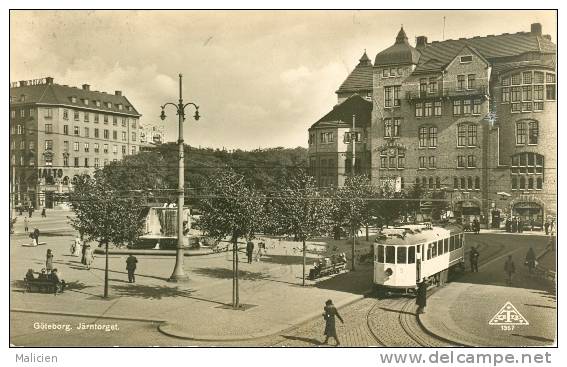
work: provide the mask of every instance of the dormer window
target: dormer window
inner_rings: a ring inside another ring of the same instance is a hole
[[[101,104],[99,100],[96,100],[95,103],[96,106],[99,107],[101,106]]]
[[[132,107],[130,106],[127,107],[128,111],[132,111]]]
[[[108,108],[112,108],[112,104],[110,102],[106,102],[106,107]]]
[[[472,55],[464,55],[466,56],[461,56],[460,59],[460,63],[468,63],[472,62]]]
[[[85,105],[89,105],[89,100],[88,99],[84,99],[83,102]]]
[[[117,104],[118,110],[122,110],[123,109],[123,105],[121,104]]]
[[[72,98],[71,96],[71,101],[72,103],[76,103],[77,101],[77,99],[74,95]]]

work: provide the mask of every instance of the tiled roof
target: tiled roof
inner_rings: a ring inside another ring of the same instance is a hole
[[[429,43],[425,48],[421,49],[421,56],[414,72],[418,72],[438,70],[448,65],[461,50],[466,46],[473,48],[491,63],[500,58],[516,56],[529,52],[556,53],[556,45],[545,37],[529,32],[519,32],[512,34],[505,34],[493,36],[479,37],[475,37],[468,39],[450,40]]]
[[[76,106],[78,108],[86,108],[135,116],[140,115],[125,96],[89,90],[56,84],[41,84],[37,85],[30,85],[10,88],[10,100],[12,105],[35,103]],[[95,101],[100,101],[100,106],[96,106]],[[123,106],[122,110],[117,109],[119,104]],[[111,108],[107,107],[107,102],[111,102]],[[88,98],[88,105],[82,101]],[[25,100],[21,100],[21,95],[25,95]],[[76,97],[76,101],[72,102],[72,97]],[[128,106],[131,106],[132,110],[128,111]]]
[[[493,73],[500,74],[504,73],[508,71],[525,67],[541,67],[553,69],[556,69],[556,61],[553,57],[553,59],[549,59],[533,60],[512,62],[502,63],[497,63],[493,65],[492,71]]]
[[[349,92],[366,91],[372,91],[373,87],[373,71],[372,64],[365,52],[359,61],[359,63],[355,68],[349,75],[336,92],[337,93]]]
[[[352,121],[353,115],[356,115],[356,127],[370,127],[371,122],[372,102],[367,100],[356,94],[355,94],[333,108],[333,109],[312,125],[310,129],[313,128],[326,126],[337,126],[344,125],[348,127],[352,125]]]
[[[375,60],[374,66],[382,65],[403,64],[417,64],[420,57],[420,52],[409,44],[408,39],[402,27],[396,38],[395,44],[377,54]]]

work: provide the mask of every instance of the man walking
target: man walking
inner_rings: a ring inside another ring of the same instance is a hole
[[[505,263],[504,269],[506,273],[507,277],[506,282],[508,286],[512,286],[512,277],[515,272],[515,265],[512,259],[512,255],[509,255],[508,258]]]
[[[246,250],[247,258],[248,263],[250,264],[252,263],[252,259],[254,247],[254,243],[252,241],[248,241],[247,244]]]
[[[130,254],[126,260],[126,269],[128,273],[128,279],[129,283],[135,283],[135,275],[136,265],[138,261],[136,257],[131,254]]]
[[[24,229],[27,234],[28,231],[29,221],[27,217],[24,217]]]
[[[479,253],[477,249],[473,246],[470,251],[469,256],[470,264],[471,268],[471,272],[478,272],[478,265]]]
[[[525,263],[528,267],[528,270],[530,274],[532,274],[535,267],[536,259],[535,253],[532,247],[530,247],[526,255],[525,262]]]

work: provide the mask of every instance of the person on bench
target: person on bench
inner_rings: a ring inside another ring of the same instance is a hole
[[[59,289],[62,294],[66,285],[65,281],[61,278],[61,273],[58,272],[57,268],[54,268],[51,273],[51,280],[55,285],[54,290],[54,294],[56,294]]]
[[[34,281],[35,279],[34,273],[33,269],[28,269],[28,270],[25,276],[26,281]]]

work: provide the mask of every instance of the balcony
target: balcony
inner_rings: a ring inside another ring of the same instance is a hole
[[[474,88],[469,89],[447,88],[440,89],[434,92],[430,92],[410,91],[406,92],[406,100],[410,101],[423,100],[431,100],[447,98],[446,99],[452,98],[471,97],[479,96],[484,97],[488,95],[488,91],[486,86],[479,86]]]

